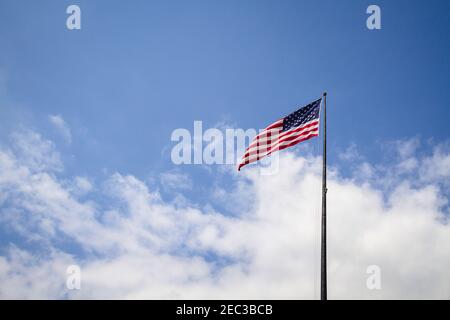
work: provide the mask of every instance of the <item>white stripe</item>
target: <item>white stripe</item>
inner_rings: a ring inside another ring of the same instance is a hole
[[[279,137],[283,137],[288,135],[293,131],[306,126],[316,121],[320,121],[319,120],[318,118],[313,120],[312,120],[305,123],[300,126],[296,127],[284,132],[280,132],[282,129],[282,127],[279,127],[268,130],[265,130],[260,133],[256,136],[255,137],[247,149],[247,150],[252,147],[253,147],[258,143],[257,138],[269,132],[271,132],[271,140],[275,140]],[[259,138],[259,142],[268,140],[267,139],[267,137],[263,138]],[[276,133],[273,136],[272,133]],[[276,123],[279,122],[278,120]],[[318,123],[317,125],[319,125],[319,122]]]
[[[255,149],[263,148],[267,148],[271,146],[276,145],[280,140],[288,138],[296,135],[301,134],[305,131],[308,131],[316,129],[320,126],[318,122],[316,125],[308,127],[309,128],[304,128],[304,130],[296,131],[291,130],[284,132],[283,131],[283,135],[274,136],[265,138],[261,138],[258,142],[259,142],[259,147],[256,142],[253,142],[247,149],[244,154],[245,154],[249,151],[253,151]],[[266,144],[268,143],[270,139],[270,144]]]
[[[284,141],[280,143],[274,145],[270,151],[267,151],[267,147],[263,152],[265,151],[265,153],[261,153],[261,152],[250,155],[242,159],[240,164],[244,163],[248,160],[246,159],[251,159],[249,163],[256,161],[258,157],[260,158],[264,157],[273,152],[278,151],[279,148],[285,145],[287,145],[295,142],[302,139],[309,135],[318,135],[318,127],[314,126],[310,128],[312,132],[302,133],[299,134],[295,139]],[[247,149],[246,154],[248,151]]]

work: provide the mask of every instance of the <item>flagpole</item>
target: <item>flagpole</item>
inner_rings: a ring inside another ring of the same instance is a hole
[[[327,300],[327,265],[326,242],[326,195],[327,191],[326,182],[326,174],[327,170],[326,165],[326,110],[326,98],[327,94],[325,91],[323,94],[323,112],[324,116],[323,121],[323,164],[322,187],[322,212],[321,235],[321,300]]]

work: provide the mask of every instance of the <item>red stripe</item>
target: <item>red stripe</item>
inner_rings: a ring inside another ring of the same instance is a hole
[[[290,135],[295,132],[301,131],[306,128],[308,128],[312,126],[320,124],[319,123],[318,119],[317,121],[311,122],[309,124],[299,127],[295,129],[284,132],[277,137],[275,138],[280,139],[286,135]],[[257,141],[262,135],[267,133],[265,130],[255,137],[255,138],[252,142],[247,149],[248,150],[253,147],[257,144]]]
[[[311,122],[310,123],[299,127],[293,130],[291,130],[284,132],[281,136],[280,134],[280,138],[284,137],[286,135],[290,134],[294,132],[301,131],[301,129],[308,128],[312,126],[317,125],[319,123],[318,119],[317,121]]]
[[[264,152],[269,151],[274,147],[282,142],[292,140],[299,136],[310,133],[310,132],[314,131],[318,131],[318,128],[312,128],[314,129],[306,130],[301,132],[297,132],[295,131],[291,132],[291,135],[288,136],[273,143],[268,147],[264,147]],[[248,150],[250,149],[249,147],[243,157],[244,158],[249,157],[247,156],[259,153],[261,148],[259,147],[259,143],[257,144],[258,148],[255,150]],[[298,134],[293,135],[292,133],[296,133]]]
[[[272,130],[275,131],[280,131],[278,130],[273,130],[276,128],[284,126],[282,122],[278,124],[274,124],[268,127],[261,132],[258,135],[257,134],[253,140],[254,141],[258,138],[265,134],[266,134]]]
[[[289,135],[289,139],[287,138],[283,139],[283,140],[273,144],[269,147],[259,148],[261,149],[259,150],[264,149],[264,151],[269,151],[276,148],[281,144],[287,141],[298,139],[299,137],[308,135],[313,132],[318,132],[318,128],[314,128],[309,130],[290,136]],[[253,155],[255,154],[257,150],[253,149],[254,150],[249,150],[246,155]],[[258,152],[261,153],[261,152],[262,151]]]
[[[269,143],[263,141],[263,142],[258,141],[257,145],[262,146],[270,144],[268,145],[273,145],[287,140],[291,140],[294,138],[292,138],[304,133],[303,130],[297,130],[289,131],[285,134],[281,136],[275,137],[274,141],[273,139],[268,141]],[[248,151],[253,148],[255,147],[254,142],[252,145],[248,147],[246,151]],[[310,129],[313,130],[318,129],[318,125],[317,124],[316,128]],[[306,126],[302,128],[305,129],[312,126]],[[281,137],[286,137],[283,139],[279,138]],[[307,132],[309,131],[304,131]]]
[[[282,146],[279,148],[273,151],[274,152],[287,148],[304,141],[308,140],[313,137],[316,136],[318,136],[318,132],[317,134],[313,133],[311,133],[309,134],[303,138],[297,141],[295,141],[287,145]],[[269,155],[273,152],[272,151],[263,156],[255,158],[254,160],[249,161],[248,159],[243,163],[240,164],[238,168],[239,171],[240,169],[240,168],[250,163],[256,162],[265,156]]]
[[[264,129],[267,130],[278,127],[283,126],[283,119],[281,119],[277,121],[272,124],[266,128]]]
[[[305,135],[300,135],[296,137],[298,138],[302,138],[282,146],[278,146],[269,151],[257,153],[255,158],[251,157],[255,155],[256,154],[253,154],[242,159],[241,163],[247,162],[245,163],[253,162],[262,158],[276,151],[281,150],[286,148],[286,146],[291,146],[296,144],[299,142],[304,141],[305,136],[307,138],[314,136],[318,136],[318,132],[310,132],[309,134]]]

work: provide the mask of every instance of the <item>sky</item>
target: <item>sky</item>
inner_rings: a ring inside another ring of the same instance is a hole
[[[255,298],[318,299],[318,287],[321,141],[319,137],[281,152],[279,171],[271,176],[260,175],[259,164],[248,166],[238,173],[234,165],[174,164],[170,152],[177,143],[170,139],[175,129],[194,130],[194,121],[202,121],[203,129],[261,128],[320,97],[326,90],[329,175],[328,231],[329,299],[450,299],[450,228],[448,224],[450,187],[449,64],[449,1],[189,1],[20,1],[1,0],[0,9],[0,298],[89,298]],[[366,8],[373,3],[381,8],[381,30],[368,30]],[[74,4],[81,8],[81,30],[68,30],[66,7]],[[66,285],[68,265],[81,267],[81,290],[69,290]],[[382,288],[370,291],[366,284],[370,265],[380,266]]]

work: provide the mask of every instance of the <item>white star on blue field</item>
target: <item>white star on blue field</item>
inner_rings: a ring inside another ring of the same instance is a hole
[[[259,163],[246,166],[238,174],[235,164],[173,164],[171,133],[181,127],[193,132],[194,121],[202,121],[203,129],[260,129],[327,94],[327,126],[329,177],[329,298],[383,298],[448,299],[450,292],[449,215],[450,185],[450,84],[449,1],[376,1],[381,10],[381,30],[369,30],[366,25],[368,1],[141,1],[47,1],[1,0],[0,11],[0,298],[188,298],[262,298],[317,299],[318,227],[320,204],[321,136],[280,152],[280,172],[271,176],[258,174]],[[383,290],[370,290],[366,288],[367,266],[379,265],[383,278]],[[66,289],[66,267],[79,265],[83,278],[80,291]],[[81,30],[66,28],[67,6],[77,4],[81,11]]]

